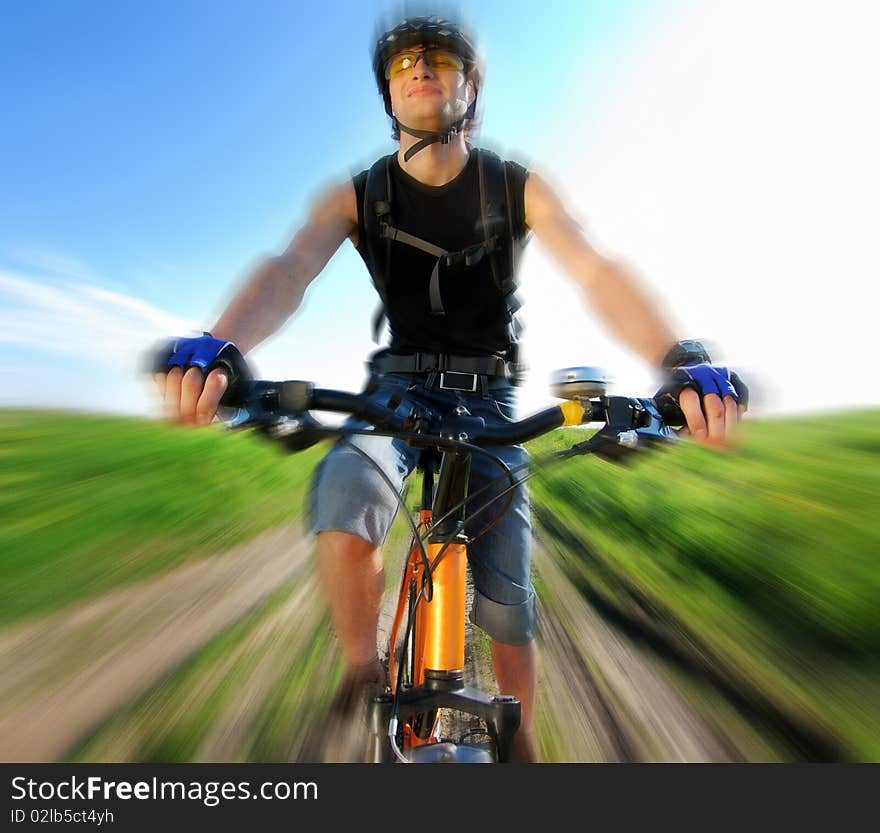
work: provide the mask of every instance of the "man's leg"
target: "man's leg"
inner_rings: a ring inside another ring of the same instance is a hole
[[[316,535],[317,568],[320,584],[330,612],[332,623],[341,644],[345,666],[343,678],[329,707],[329,719],[316,722],[306,736],[302,752],[305,760],[328,762],[362,762],[366,743],[364,716],[365,695],[382,682],[384,673],[377,655],[376,636],[379,608],[384,587],[381,554],[381,550],[357,535],[335,531],[323,531]]]
[[[537,647],[534,640],[524,645],[509,645],[492,639],[492,654],[494,671],[501,693],[517,696],[521,703],[522,716],[520,728],[515,736],[513,746],[513,761],[518,762],[536,762],[540,760],[534,724],[534,705],[537,681],[538,659]]]
[[[346,666],[346,678],[363,679],[373,676],[379,664],[377,653],[377,631],[379,611],[384,590],[384,577],[381,549],[355,535],[336,531],[323,531],[316,536],[318,574],[329,607],[333,625],[341,643]]]
[[[482,532],[492,516],[475,519],[469,533],[477,537],[468,552],[476,592],[471,620],[491,636],[494,673],[501,693],[515,696],[521,701],[521,725],[513,740],[513,760],[521,762],[538,761],[539,755],[534,723],[534,707],[537,686],[538,654],[534,638],[536,631],[535,598],[530,576],[531,558],[531,530],[528,489],[524,482],[506,499],[499,503],[496,511],[505,510],[504,514],[488,531]],[[475,455],[472,461],[470,487],[474,491],[491,482],[493,487],[485,499],[506,489],[508,483],[498,480],[498,469],[483,455]],[[507,418],[513,418],[512,393],[506,396],[498,393],[495,401],[468,403],[472,413],[486,418],[488,424],[500,421],[495,406]],[[517,469],[528,461],[528,454],[521,446],[492,449],[510,469]]]

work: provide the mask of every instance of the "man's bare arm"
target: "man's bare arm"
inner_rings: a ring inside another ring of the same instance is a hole
[[[357,208],[353,182],[349,183],[329,189],[315,202],[308,220],[282,255],[265,261],[252,272],[211,331],[214,337],[235,343],[242,354],[246,353],[278,330],[299,307],[307,287],[322,270],[347,236],[357,239]],[[225,372],[217,368],[206,377],[198,367],[190,367],[184,375],[178,366],[155,376],[164,403],[164,413],[168,419],[194,425],[210,423],[229,384]]]
[[[211,331],[214,337],[234,342],[242,353],[246,353],[280,329],[301,304],[307,287],[323,269],[346,238],[357,234],[357,209],[353,183],[349,181],[327,191],[315,202],[307,222],[299,231],[283,254],[265,261],[252,272]]]
[[[659,311],[659,304],[640,284],[636,277],[621,264],[602,256],[589,244],[580,227],[568,213],[560,200],[543,179],[532,171],[525,182],[525,222],[566,273],[577,285],[602,322],[620,342],[633,350],[653,366],[657,368],[676,339],[669,323]]]
[[[656,369],[676,340],[670,325],[660,311],[660,305],[639,283],[635,276],[622,265],[602,256],[594,250],[551,188],[537,175],[530,173],[525,185],[525,207],[526,223],[580,288],[600,319],[621,342],[635,351]],[[702,397],[693,389],[685,388],[680,394],[679,403],[691,434],[695,440],[721,446],[732,436],[736,422],[744,410],[731,395],[721,398],[713,392]]]

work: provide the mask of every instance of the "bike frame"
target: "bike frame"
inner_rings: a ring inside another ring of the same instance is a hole
[[[500,762],[509,761],[513,739],[522,719],[519,699],[509,696],[491,696],[464,684],[467,546],[465,525],[471,458],[470,451],[442,451],[439,460],[439,473],[436,491],[433,484],[438,453],[426,448],[418,465],[422,475],[422,495],[417,531],[426,537],[431,582],[427,584],[425,573],[427,569],[419,544],[414,540],[405,565],[390,637],[389,658],[389,681],[392,689],[399,689],[397,704],[402,720],[402,753],[407,760],[494,760],[479,748],[443,743],[439,735],[439,708],[450,708],[483,718]],[[388,727],[393,710],[394,696],[386,693],[370,703],[371,759],[377,762],[390,759]],[[408,669],[401,668],[394,653],[405,612],[409,615],[407,631],[410,652]],[[407,670],[411,685],[404,689],[398,677]],[[431,586],[430,598],[425,598],[424,587]],[[434,517],[442,519],[434,525]]]

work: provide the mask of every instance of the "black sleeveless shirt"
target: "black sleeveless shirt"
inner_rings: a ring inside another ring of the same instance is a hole
[[[502,355],[510,343],[507,306],[493,278],[488,256],[475,265],[440,269],[440,289],[445,315],[432,315],[429,296],[429,281],[436,260],[434,256],[401,242],[393,242],[387,285],[388,304],[386,310],[391,335],[390,350],[395,353],[442,352],[463,355]],[[480,242],[479,223],[481,217],[478,174],[475,154],[472,150],[465,167],[455,179],[441,186],[425,185],[402,170],[395,153],[390,164],[394,224],[401,230],[453,252]],[[528,172],[521,165],[506,161],[514,237],[521,241],[527,234],[524,212],[524,187]],[[358,250],[365,262],[369,264],[363,216],[364,194],[367,174],[365,170],[353,177],[358,209]]]

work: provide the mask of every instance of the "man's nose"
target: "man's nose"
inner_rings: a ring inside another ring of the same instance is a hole
[[[429,65],[422,54],[416,56],[412,69],[412,72],[415,77],[422,77],[426,76],[434,77],[433,69]],[[421,62],[421,69],[419,66]]]

